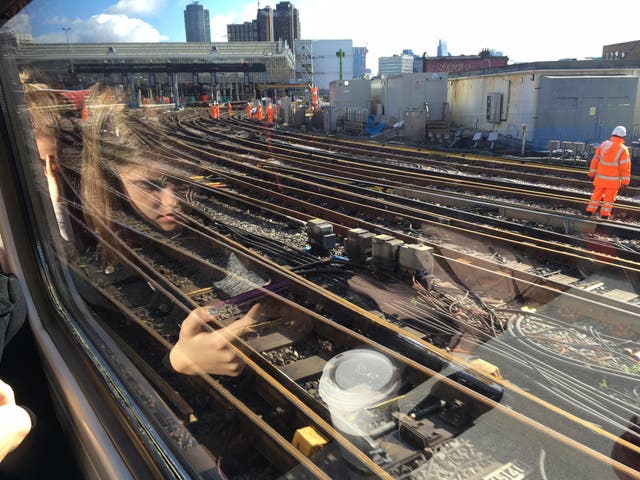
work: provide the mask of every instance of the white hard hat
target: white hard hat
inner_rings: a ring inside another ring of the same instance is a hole
[[[626,137],[626,128],[623,126],[616,126],[613,131],[612,134],[612,136]]]

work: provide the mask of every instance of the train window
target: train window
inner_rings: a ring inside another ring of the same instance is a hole
[[[352,41],[288,38],[305,13],[288,1],[259,9],[254,21],[230,26],[224,42],[211,37],[206,4],[161,6],[155,2],[82,3],[39,1],[11,3],[0,31],[3,132],[12,184],[28,234],[51,312],[43,323],[45,331],[66,333],[129,428],[128,434],[156,476],[188,478],[600,479],[638,479],[640,380],[640,246],[638,239],[637,65],[618,65],[614,71],[603,61],[518,66],[496,52],[484,50],[474,57],[439,54],[437,62],[405,53],[380,61],[381,75],[356,74],[360,50]],[[184,18],[187,38],[170,36],[166,18]],[[617,179],[595,196],[591,175]],[[615,160],[606,156],[609,173],[595,172],[610,148],[619,149]],[[273,34],[286,19],[294,28]]]

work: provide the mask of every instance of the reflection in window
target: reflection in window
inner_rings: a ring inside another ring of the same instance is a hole
[[[106,72],[81,74],[80,50],[75,50],[76,71],[56,75],[21,58],[21,82],[36,154],[18,162],[43,174],[37,188],[52,204],[61,245],[60,260],[91,315],[78,320],[85,328],[104,332],[125,356],[111,360],[155,426],[185,459],[237,478],[277,478],[294,468],[337,479],[354,475],[446,477],[454,471],[491,478],[569,478],[578,464],[597,478],[615,478],[609,455],[618,436],[637,440],[632,423],[637,404],[638,348],[634,306],[609,308],[595,296],[609,281],[626,294],[633,287],[631,278],[603,267],[605,253],[617,247],[580,231],[580,255],[589,241],[597,251],[586,261],[553,262],[560,241],[531,255],[538,238],[517,237],[500,243],[505,206],[467,204],[453,213],[443,210],[444,197],[463,197],[460,180],[476,182],[490,170],[469,179],[470,163],[453,168],[460,155],[443,158],[420,148],[364,142],[330,145],[334,137],[287,136],[272,126],[285,117],[284,103],[270,97],[229,99],[222,113],[202,97],[213,95],[216,76],[208,72]],[[286,116],[308,129],[322,122],[322,111],[293,103]],[[603,460],[554,432],[582,443],[597,444]],[[276,120],[248,118],[264,104]],[[444,151],[452,134],[442,127],[435,135]],[[233,93],[248,91],[251,77],[243,74]],[[126,44],[106,50],[125,61]],[[212,80],[206,89],[194,90],[201,74]],[[470,118],[488,117],[480,102]],[[572,285],[547,282],[560,277],[575,279]],[[418,202],[425,193],[438,195],[439,201]],[[537,235],[560,237],[536,224]],[[480,223],[462,224],[462,215],[473,215]],[[398,192],[407,186],[415,188],[405,199]],[[501,176],[517,176],[505,163]],[[614,310],[616,321],[599,322]],[[185,60],[171,56],[172,69]],[[623,57],[621,52],[608,52],[608,59]],[[455,141],[464,141],[462,127]],[[314,218],[320,211],[331,219]]]

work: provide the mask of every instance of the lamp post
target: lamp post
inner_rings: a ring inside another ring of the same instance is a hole
[[[74,73],[74,69],[73,64],[71,53],[71,48],[69,38],[69,32],[71,29],[71,27],[62,27],[62,30],[65,31],[67,45],[69,61],[69,70],[72,75]]]
[[[336,53],[336,55],[339,59],[339,80],[342,80],[343,75],[342,71],[343,67],[343,59],[345,56],[345,52],[341,49],[339,49]]]

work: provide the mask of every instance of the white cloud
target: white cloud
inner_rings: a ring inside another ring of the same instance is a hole
[[[29,15],[27,14],[19,13],[12,18],[4,24],[0,30],[9,31],[16,33],[27,34],[31,34],[32,32]]]
[[[215,15],[210,18],[211,40],[213,42],[227,42],[227,24],[234,23],[238,23],[229,20],[233,17],[230,15]]]
[[[164,0],[119,0],[116,4],[109,6],[105,11],[105,13],[116,14],[122,14],[127,16],[138,15],[154,15],[159,12],[164,8]]]
[[[90,17],[86,20],[73,20],[69,34],[69,40],[73,43],[144,42],[157,42],[169,40],[166,36],[160,34],[158,30],[151,25],[137,18],[130,18],[125,15],[101,14]],[[34,39],[36,42],[49,43],[57,42],[62,43],[66,41],[65,32],[61,31],[40,36]]]

